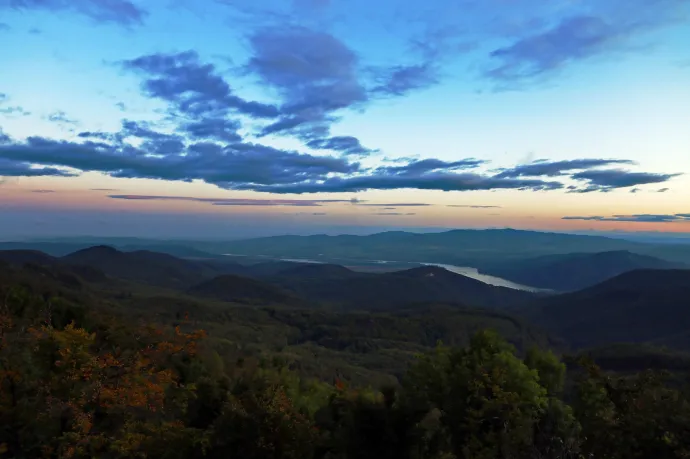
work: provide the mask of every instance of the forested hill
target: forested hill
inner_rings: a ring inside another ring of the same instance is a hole
[[[209,301],[111,278],[98,282],[87,281],[68,265],[14,267],[0,264],[0,458],[175,458],[323,459],[582,458],[684,458],[690,441],[690,392],[678,382],[653,373],[631,373],[628,359],[625,373],[607,373],[585,358],[565,364],[549,349],[554,344],[524,323],[505,314],[451,305],[404,310],[382,314],[302,310],[277,304],[272,307]],[[502,335],[519,345],[521,351],[504,341]]]

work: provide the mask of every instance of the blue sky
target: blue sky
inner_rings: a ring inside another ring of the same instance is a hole
[[[174,234],[166,221],[191,217],[197,223],[174,235],[222,235],[234,228],[260,226],[270,232],[299,232],[347,227],[505,227],[566,230],[687,231],[690,226],[690,136],[688,132],[690,89],[690,5],[683,0],[492,0],[476,1],[210,0],[0,0],[0,206],[14,221],[5,235],[63,233]]]

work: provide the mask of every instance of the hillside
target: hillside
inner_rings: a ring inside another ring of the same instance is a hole
[[[507,279],[522,284],[559,291],[574,291],[595,285],[623,273],[638,269],[669,269],[684,268],[688,266],[623,250],[594,253],[575,253],[563,255],[552,255],[528,259],[484,270],[485,273]]]
[[[264,279],[267,281],[293,291],[299,296],[333,305],[363,310],[385,310],[414,303],[437,302],[459,302],[470,306],[500,308],[516,305],[532,299],[532,293],[494,286],[460,275],[452,273],[442,268],[429,266],[388,273],[359,273],[326,265],[315,265],[311,267],[298,267],[299,275],[295,275],[295,271],[289,271]]]
[[[554,296],[536,301],[534,307],[524,309],[523,314],[533,323],[546,328],[575,347],[586,347],[606,344],[628,342],[634,343],[649,342],[672,345],[679,335],[690,333],[690,270],[635,270],[623,274],[592,287],[576,292]]]
[[[206,297],[228,302],[250,304],[262,304],[266,305],[277,304],[293,306],[306,303],[304,300],[288,292],[267,283],[250,278],[227,274],[220,276],[195,286],[188,290],[189,294],[197,296]]]
[[[32,250],[15,249],[13,250],[0,250],[0,260],[11,265],[20,266],[30,263],[40,265],[54,265],[59,263],[58,259],[40,251]]]
[[[213,266],[205,263],[182,259],[166,254],[147,251],[123,252],[109,246],[97,246],[75,252],[61,258],[61,262],[72,265],[83,265],[97,268],[109,275],[114,277],[161,286],[176,288],[187,288],[222,272],[221,265]]]

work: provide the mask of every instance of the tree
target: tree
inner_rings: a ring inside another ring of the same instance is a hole
[[[410,370],[404,382],[408,403],[417,404],[426,403],[429,411],[436,409],[440,410],[442,424],[446,427],[454,455],[459,458],[476,458],[517,457],[529,448],[532,442],[532,432],[547,404],[547,390],[540,385],[537,371],[529,368],[517,357],[513,348],[493,332],[485,331],[475,334],[468,349],[455,349],[439,348],[432,354],[421,358]]]

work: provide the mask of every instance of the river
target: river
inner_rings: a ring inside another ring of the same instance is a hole
[[[451,272],[477,280],[490,285],[532,292],[552,292],[550,290],[533,287],[513,282],[503,278],[480,273],[476,268],[437,263],[421,262],[410,262],[409,265],[414,265],[435,266],[443,268]],[[325,264],[330,262],[321,261],[310,259],[282,258],[276,258],[265,256],[261,258],[266,258],[283,261],[303,263],[320,264]],[[404,263],[398,261],[376,260],[356,260],[360,263],[382,264],[393,263]],[[237,256],[239,255],[225,254],[231,256]],[[347,260],[349,263],[355,260]],[[346,266],[348,263],[341,263]]]

